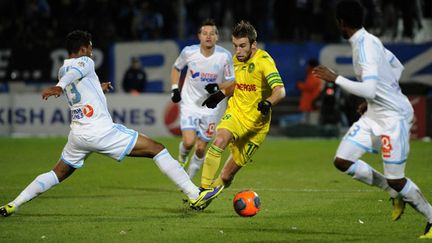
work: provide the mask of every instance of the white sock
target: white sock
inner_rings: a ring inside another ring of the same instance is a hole
[[[188,172],[189,177],[192,179],[200,169],[204,161],[204,158],[206,157],[200,158],[199,159],[195,152],[192,158],[189,165]]]
[[[372,168],[372,167],[365,162],[361,160],[357,160],[354,164],[350,166],[346,172],[347,174],[352,176],[353,178],[362,182],[369,185],[375,186],[389,193],[392,198],[398,197],[398,193],[388,185],[386,178],[380,173]]]
[[[183,162],[183,163],[187,161],[187,158],[190,152],[190,150],[188,150],[184,147],[183,142],[180,142],[179,147],[179,157],[180,157],[182,161],[179,162]]]
[[[407,182],[399,194],[403,196],[403,200],[409,203],[419,212],[424,215],[427,219],[429,223],[432,223],[432,207],[428,202],[416,184],[409,179],[407,177]]]
[[[23,190],[15,200],[10,203],[11,204],[12,204],[16,207],[20,207],[22,204],[27,202],[31,200],[40,194],[46,191],[52,187],[60,183],[54,171],[50,171],[50,172],[45,173],[38,176]]]
[[[163,149],[160,153],[156,155],[153,159],[161,171],[171,179],[189,198],[193,200],[197,199],[199,195],[199,188],[192,182],[187,174],[182,167],[170,154],[167,149]]]

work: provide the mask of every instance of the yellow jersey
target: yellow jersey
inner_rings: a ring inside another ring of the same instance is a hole
[[[233,61],[235,76],[235,87],[233,96],[229,100],[226,114],[230,113],[236,115],[241,123],[248,129],[253,131],[267,133],[269,130],[271,118],[271,112],[268,116],[264,116],[257,109],[259,102],[268,98],[272,93],[272,89],[277,86],[284,86],[283,82],[277,69],[274,61],[270,55],[264,50],[258,49],[254,55],[246,62],[241,62],[237,60],[236,56],[233,57]]]

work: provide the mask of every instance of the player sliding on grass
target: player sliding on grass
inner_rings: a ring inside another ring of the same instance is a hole
[[[285,97],[284,85],[274,62],[270,55],[263,50],[257,48],[257,34],[255,29],[249,22],[241,21],[234,28],[232,35],[232,41],[235,51],[234,63],[235,77],[235,85],[212,94],[202,105],[212,108],[226,96],[232,96],[229,100],[227,109],[217,128],[216,137],[206,155],[201,182],[203,188],[229,186],[237,172],[250,161],[252,156],[264,140],[269,130],[271,118],[271,107]],[[214,181],[220,162],[222,153],[228,144],[231,152],[218,178]]]
[[[59,71],[59,81],[56,86],[45,89],[42,93],[42,97],[45,101],[51,96],[59,97],[64,92],[70,107],[72,116],[71,129],[67,143],[64,148],[60,158],[53,170],[40,175],[23,190],[15,200],[0,208],[0,214],[6,217],[15,212],[21,205],[58,184],[71,175],[75,170],[83,165],[85,159],[93,152],[104,154],[120,161],[126,156],[153,158],[159,169],[171,179],[188,197],[191,208],[199,208],[215,198],[222,190],[222,186],[205,190],[201,190],[192,183],[189,177],[177,161],[173,159],[163,145],[136,131],[129,129],[122,125],[113,123],[108,110],[106,98],[104,94],[112,88],[110,83],[100,83],[95,71],[93,59],[91,59],[92,53],[91,35],[87,32],[76,30],[67,35],[66,45],[70,58],[65,60]]]
[[[432,208],[415,183],[406,177],[404,172],[409,150],[409,135],[413,117],[413,109],[406,96],[402,93],[398,83],[404,67],[393,54],[385,48],[379,39],[369,33],[363,28],[364,10],[359,2],[351,0],[349,1],[341,1],[336,8],[337,21],[343,38],[348,39],[352,47],[354,72],[359,81],[353,81],[341,76],[324,66],[318,66],[313,71],[316,76],[329,82],[334,82],[350,93],[365,98],[367,102],[367,110],[357,122],[353,124],[339,145],[334,163],[337,168],[361,182],[381,188],[390,194],[393,203],[392,220],[398,220],[401,216],[407,202],[428,219],[424,234],[419,238],[432,238],[431,224],[432,220]],[[384,176],[375,170],[367,163],[359,159],[365,152],[376,152],[380,147],[384,166]]]

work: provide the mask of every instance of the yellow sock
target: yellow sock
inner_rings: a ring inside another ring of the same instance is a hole
[[[225,186],[223,181],[222,181],[221,177],[218,177],[211,185],[211,187],[217,187],[223,185]]]
[[[212,144],[208,150],[205,159],[202,173],[201,182],[201,186],[204,188],[210,188],[216,174],[219,168],[220,163],[223,150],[220,148]]]

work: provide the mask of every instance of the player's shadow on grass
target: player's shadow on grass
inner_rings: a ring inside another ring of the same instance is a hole
[[[221,229],[225,232],[236,232],[238,233],[243,232],[248,234],[248,235],[252,234],[269,233],[276,235],[287,235],[288,239],[298,242],[296,239],[295,235],[298,235],[300,240],[308,242],[305,236],[312,236],[310,241],[314,241],[325,242],[328,235],[329,236],[339,236],[342,243],[347,241],[356,242],[362,242],[375,237],[382,236],[379,234],[368,233],[356,234],[349,232],[322,231],[318,230],[299,229],[285,228],[253,227],[249,228],[245,227],[240,227],[230,228],[224,227]],[[206,227],[193,226],[199,228],[206,230],[212,230],[213,228],[205,226]],[[277,240],[273,241],[271,240],[267,241],[264,242],[287,242],[286,240]],[[262,242],[264,241],[247,241],[250,242]],[[334,242],[333,240],[329,240],[327,241]],[[320,238],[319,240],[316,238]],[[319,237],[322,236],[322,238]]]
[[[133,191],[140,192],[132,195],[130,193],[126,194],[129,196],[138,196],[142,195],[147,192],[148,193],[167,193],[178,192],[178,190],[174,189],[161,188],[153,187],[101,187],[99,188],[106,189],[107,194],[92,194],[91,192],[88,194],[82,195],[84,194],[70,194],[64,195],[66,194],[56,195],[45,195],[40,198],[50,199],[73,198],[108,198],[125,197],[126,195],[124,194],[120,194],[112,193],[112,190],[131,191]]]
[[[211,210],[205,211],[196,211],[189,208],[181,207],[183,208],[157,207],[127,207],[122,209],[127,210],[129,209],[135,212],[133,215],[123,215],[121,216],[114,212],[112,214],[102,213],[99,214],[95,213],[56,213],[57,212],[49,213],[19,213],[13,217],[21,217],[29,219],[29,217],[34,217],[38,219],[38,223],[52,224],[53,221],[64,222],[82,222],[84,217],[85,222],[141,222],[143,218],[150,219],[164,220],[168,219],[191,218],[204,214],[208,215],[215,212]],[[155,211],[159,211],[163,212],[162,214]]]
[[[173,216],[167,216],[170,217],[175,217],[188,218],[197,216],[202,215],[207,215],[216,213],[216,211],[207,209],[202,211],[198,211],[190,208],[188,204],[183,202],[183,206],[182,204],[181,207],[170,207],[171,205],[164,207],[126,207],[125,209],[149,211],[150,210],[158,210],[165,213],[171,214]],[[154,217],[151,214],[150,217]],[[167,217],[165,214],[163,217]]]
[[[114,190],[129,190],[147,192],[171,192],[180,191],[174,188],[171,189],[162,187],[130,187],[112,186],[107,187],[105,186],[99,187],[103,189]]]

